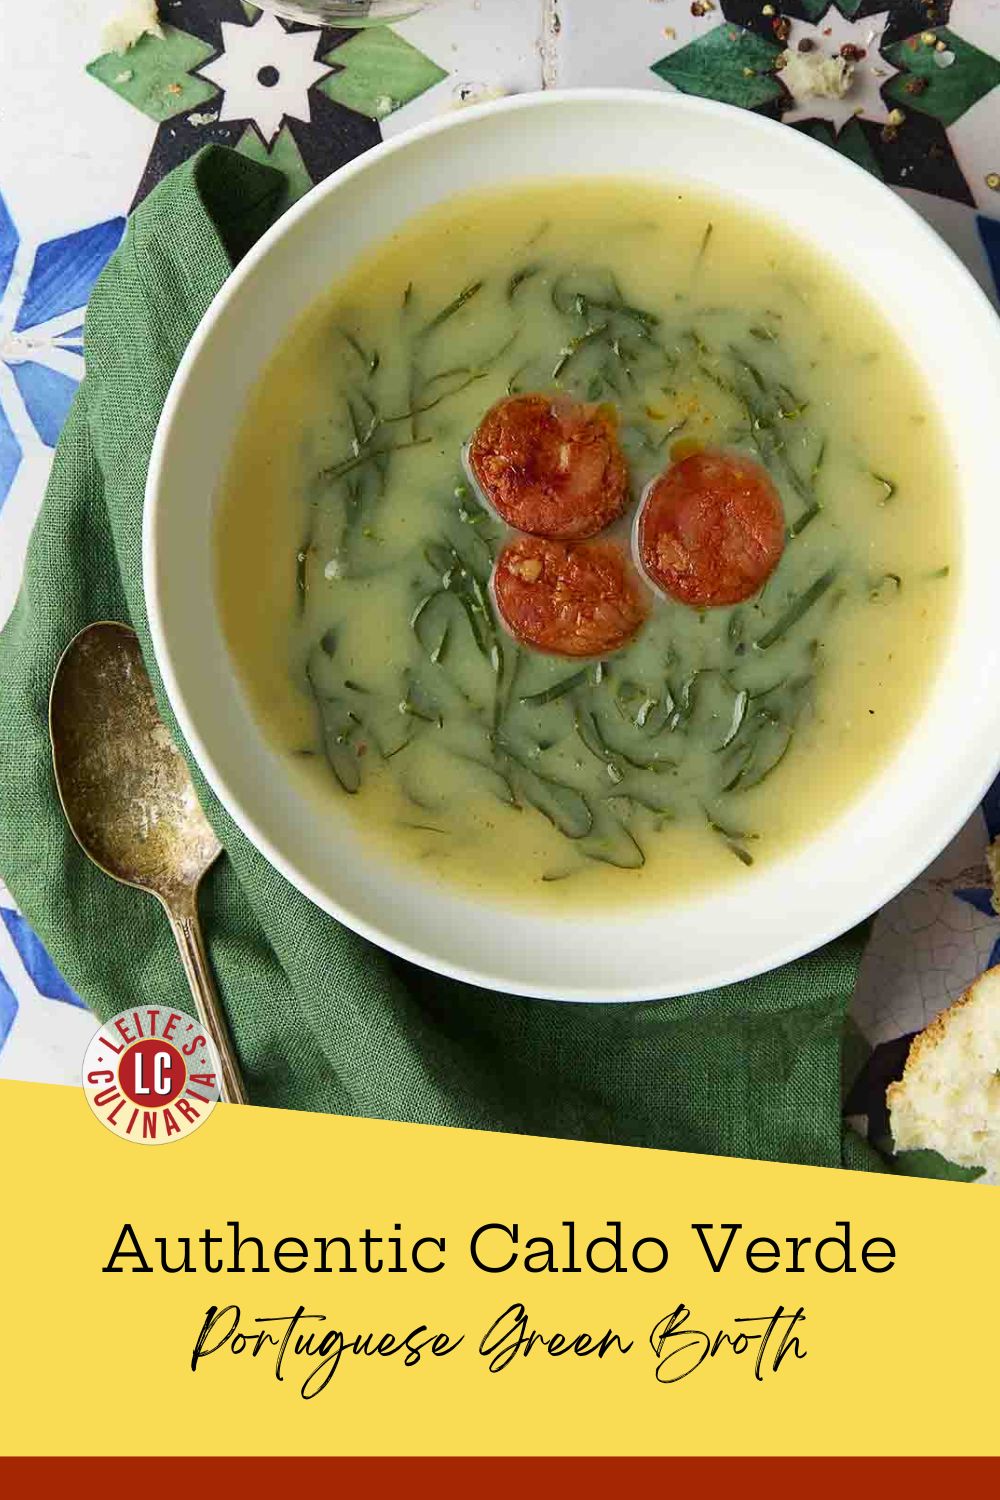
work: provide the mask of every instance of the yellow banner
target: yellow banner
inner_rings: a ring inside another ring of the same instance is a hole
[[[2,1451],[17,1454],[996,1454],[996,1350],[1000,1341],[997,1265],[1000,1195],[996,1189],[558,1141],[219,1106],[199,1130],[149,1151],[101,1126],[79,1089],[0,1083],[3,1231],[0,1259],[4,1344],[0,1415]]]

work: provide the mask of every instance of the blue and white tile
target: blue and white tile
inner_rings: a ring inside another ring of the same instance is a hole
[[[85,307],[95,280],[122,236],[125,218],[118,216],[38,243],[22,231],[6,204],[0,179],[0,621],[7,618],[18,585],[28,533],[37,513],[54,446],[83,373],[82,332]]]
[[[95,1019],[63,979],[45,949],[16,908],[9,892],[0,880],[0,1078],[70,1084],[80,1083],[83,1052],[95,1029]]]
[[[77,331],[89,290],[112,245],[155,135],[155,126],[87,77],[83,67],[96,50],[109,9],[100,1],[34,0],[32,6],[4,19],[0,61],[0,190],[6,209],[0,244],[17,244],[12,260],[0,249],[0,607],[0,625],[7,618],[18,587],[26,545],[48,477],[54,441],[70,395],[83,370]],[[36,256],[46,247],[31,285]]]

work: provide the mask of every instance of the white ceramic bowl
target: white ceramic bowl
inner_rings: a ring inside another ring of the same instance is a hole
[[[956,833],[984,791],[1000,763],[1000,631],[996,624],[1000,546],[1000,324],[986,298],[952,253],[908,206],[844,157],[766,119],[684,96],[628,91],[581,91],[516,97],[434,121],[355,160],[309,193],[251,251],[211,305],[180,365],[157,434],[145,497],[144,578],[152,636],[165,687],[189,745],[223,805],[266,857],[318,906],[384,947],[442,973],[531,996],[592,1001],[664,997],[738,980],[810,951],[874,911],[917,875]],[[439,890],[372,854],[333,796],[323,822],[285,774],[282,757],[262,738],[231,668],[212,589],[213,506],[248,392],[293,321],[360,253],[420,211],[459,191],[534,177],[614,175],[624,172],[696,182],[767,211],[863,281],[932,384],[957,462],[962,519],[960,608],[925,710],[894,758],[843,816],[782,862],[752,871],[718,893],[656,909],[577,918],[546,917]]]

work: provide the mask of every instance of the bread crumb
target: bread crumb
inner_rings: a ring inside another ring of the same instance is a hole
[[[891,1129],[896,1151],[931,1149],[955,1165],[983,1169],[982,1183],[1000,1184],[1000,966],[982,974],[954,1004],[939,1015],[912,1043],[902,1079],[887,1090]]]
[[[854,64],[841,56],[825,57],[818,51],[802,52],[785,50],[778,59],[782,81],[797,104],[813,98],[842,99],[849,92],[853,82]]]
[[[986,851],[986,858],[992,881],[992,887],[991,900],[994,911],[1000,914],[1000,836],[992,841]],[[1000,178],[997,185],[1000,186]]]
[[[101,40],[104,53],[115,52],[123,55],[147,34],[162,40],[164,35],[158,16],[156,0],[125,0],[118,15],[107,21],[102,28]]]

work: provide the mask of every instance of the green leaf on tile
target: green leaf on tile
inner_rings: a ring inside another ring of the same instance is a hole
[[[198,38],[165,24],[162,39],[146,34],[126,53],[106,53],[87,65],[86,72],[156,122],[160,123],[197,108],[217,96],[219,91],[213,83],[194,75],[194,70],[213,56],[215,49]]]
[[[681,92],[754,109],[776,99],[783,92],[773,73],[774,62],[782,47],[731,23],[723,23],[653,64],[652,71]]]
[[[317,85],[330,99],[374,120],[379,120],[416,98],[446,77],[447,73],[418,49],[386,27],[371,27],[363,30],[325,55],[321,61],[340,70]]]
[[[954,62],[942,68],[936,48],[923,42],[919,33],[886,48],[884,54],[893,66],[904,71],[888,82],[884,89],[885,97],[906,110],[929,115],[948,127],[1000,83],[1000,61],[944,27],[933,29],[934,35],[954,57]],[[919,80],[916,93],[912,80]]]
[[[277,201],[274,212],[276,218],[306,192],[313,184],[293,135],[286,124],[282,127],[268,149],[263,142],[256,128],[252,125],[247,127],[236,146],[236,150],[255,161],[276,167],[284,173],[287,186]]]

